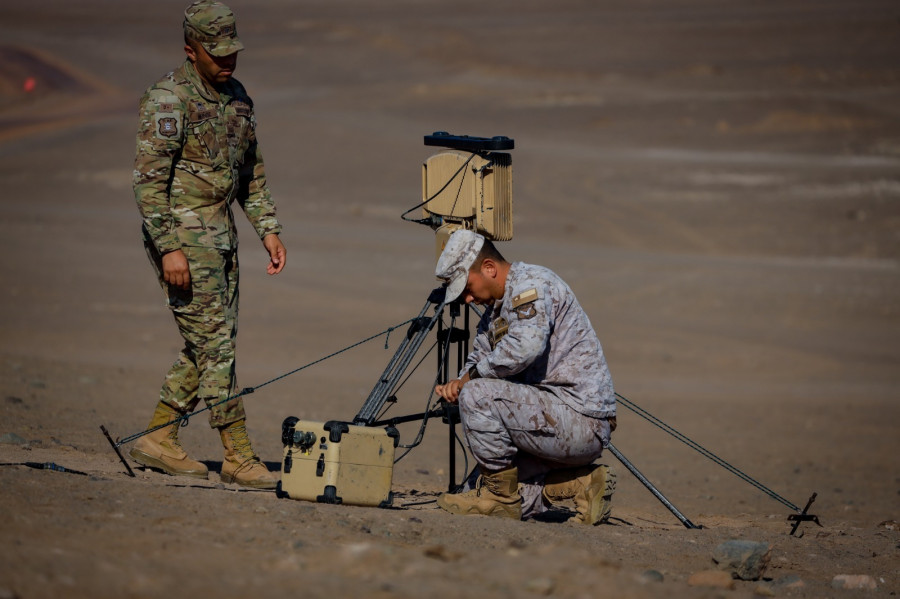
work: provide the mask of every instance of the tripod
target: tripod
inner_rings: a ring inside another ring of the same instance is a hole
[[[426,337],[437,323],[438,365],[438,381],[445,384],[449,378],[450,347],[455,343],[457,350],[457,370],[461,369],[468,353],[469,327],[469,312],[470,306],[466,305],[463,329],[454,328],[452,324],[461,314],[461,303],[457,301],[445,304],[445,287],[439,287],[432,291],[418,316],[414,318],[405,337],[353,421],[353,425],[368,426],[394,426],[400,423],[421,420],[426,423],[428,418],[440,415],[449,428],[449,470],[450,480],[448,491],[452,492],[456,489],[455,478],[456,439],[455,424],[459,422],[459,407],[442,400],[440,406],[425,412],[375,421],[386,402],[397,402],[393,394],[405,372]],[[608,449],[687,529],[700,528],[687,518],[613,445],[609,444]],[[451,327],[444,330],[441,317],[445,308],[450,309]],[[431,305],[435,306],[433,317],[425,316]]]
[[[458,406],[442,400],[437,408],[420,413],[380,420],[376,419],[386,403],[398,401],[394,394],[403,376],[428,334],[437,326],[437,382],[443,384],[449,380],[451,346],[456,345],[457,369],[461,368],[468,352],[470,318],[469,307],[465,306],[465,312],[463,328],[453,328],[452,323],[461,316],[462,304],[458,300],[447,304],[445,300],[445,286],[432,290],[417,317],[413,319],[403,340],[354,419],[352,424],[362,426],[394,426],[400,423],[422,420],[424,425],[430,417],[440,417],[448,425],[449,445],[449,490],[455,490],[456,456],[456,424],[460,422]],[[445,308],[449,310],[452,326],[445,328],[442,317]],[[426,316],[430,306],[434,306],[434,314],[430,317]]]

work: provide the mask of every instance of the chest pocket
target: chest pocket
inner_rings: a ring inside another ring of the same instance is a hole
[[[226,109],[226,138],[232,164],[242,164],[246,153],[250,145],[252,129],[252,113],[251,108],[247,103],[240,101],[233,101]]]
[[[198,103],[191,104],[188,127],[191,133],[185,149],[190,151],[193,159],[208,164],[214,168],[221,166],[225,161],[222,151],[218,129],[218,111],[214,106]]]

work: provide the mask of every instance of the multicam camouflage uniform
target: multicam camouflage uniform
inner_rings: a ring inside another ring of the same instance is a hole
[[[237,199],[260,238],[280,231],[272,198],[267,187],[262,157],[256,139],[253,105],[242,85],[233,78],[215,89],[205,83],[188,60],[183,65],[149,88],[142,98],[133,183],[137,204],[142,214],[145,246],[186,344],[161,387],[161,401],[181,412],[191,411],[201,399],[209,404],[225,399],[234,392],[236,322],[238,309],[237,233],[230,203]],[[191,288],[185,291],[167,284],[162,277],[161,255],[179,249],[184,252],[190,267]],[[216,428],[244,419],[243,403],[239,398],[216,406],[210,412],[210,424]]]
[[[461,420],[470,448],[479,464],[492,471],[503,470],[514,466],[518,468],[523,517],[531,516],[546,509],[541,497],[544,475],[552,469],[589,464],[599,457],[611,438],[611,420],[617,415],[613,384],[600,343],[586,315],[569,287],[555,273],[543,267],[517,262],[510,265],[503,298],[487,309],[479,324],[472,351],[460,376],[468,372],[473,378],[462,387],[459,397]]]

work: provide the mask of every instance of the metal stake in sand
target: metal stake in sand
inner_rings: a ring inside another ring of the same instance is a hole
[[[791,530],[791,537],[795,534],[802,522],[807,521],[811,521],[822,527],[816,515],[808,514],[808,510],[817,497],[817,493],[814,492],[808,501],[806,505],[800,514],[792,514],[787,517],[787,521],[793,521],[794,523]]]

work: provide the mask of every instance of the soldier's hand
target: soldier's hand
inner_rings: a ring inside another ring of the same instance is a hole
[[[191,277],[188,262],[182,250],[178,249],[167,253],[162,256],[162,267],[164,280],[170,285],[186,290],[190,288]]]
[[[435,393],[440,397],[451,403],[456,403],[458,399],[460,391],[464,383],[463,380],[458,379],[454,379],[443,385],[437,385],[435,388]]]
[[[278,274],[282,271],[286,263],[286,249],[277,234],[269,234],[264,237],[263,242],[264,246],[269,254],[270,261],[267,267],[267,273],[270,275]]]

